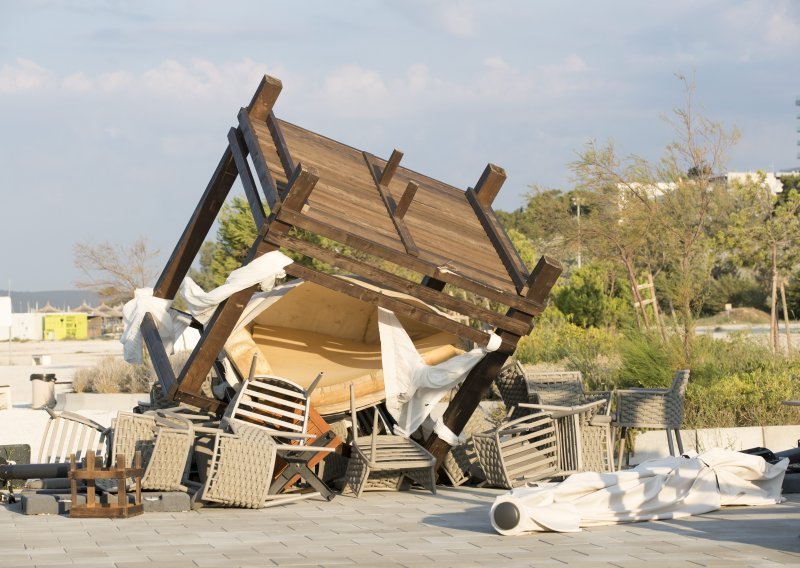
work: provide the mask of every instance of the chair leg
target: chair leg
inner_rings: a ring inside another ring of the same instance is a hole
[[[672,437],[672,433],[670,429],[666,429],[665,431],[666,433],[668,444],[670,455],[671,456],[675,456],[675,450],[673,441]]]
[[[683,455],[684,454],[684,450],[681,437],[680,430],[681,429],[675,429],[674,431],[676,440],[678,445],[679,455]]]
[[[618,430],[619,434],[617,441],[618,445],[617,470],[621,471],[623,468],[623,455],[625,452],[625,448],[627,428],[623,427]]]

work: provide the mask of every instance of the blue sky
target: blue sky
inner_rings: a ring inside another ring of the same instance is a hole
[[[509,210],[521,206],[530,184],[569,189],[569,164],[588,140],[613,140],[620,152],[656,159],[673,135],[662,117],[684,101],[676,73],[696,76],[696,101],[707,116],[741,130],[742,139],[729,155],[729,170],[797,167],[800,79],[800,2],[707,0],[576,2],[446,0],[273,2],[269,1],[0,1],[0,289],[30,290],[69,289],[79,277],[72,263],[74,242],[131,242],[143,234],[166,260],[220,157],[239,108],[247,104],[264,72],[279,77],[285,85],[275,110],[280,117],[386,158],[394,147],[405,151],[404,165],[463,188],[474,184],[489,161],[504,167],[509,177],[494,207]]]

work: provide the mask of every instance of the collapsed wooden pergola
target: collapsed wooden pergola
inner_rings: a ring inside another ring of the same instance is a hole
[[[489,163],[474,187],[464,191],[400,166],[403,153],[395,149],[387,161],[277,118],[272,110],[282,88],[281,80],[265,75],[248,107],[240,109],[237,125],[228,132],[228,144],[194,212],[154,288],[155,297],[173,300],[237,177],[241,180],[258,233],[244,264],[265,253],[282,248],[313,258],[341,271],[352,273],[383,289],[399,291],[482,324],[499,335],[503,343],[497,351],[490,352],[474,367],[444,413],[443,423],[453,432],[460,433],[520,338],[531,330],[533,317],[543,310],[547,295],[562,271],[559,262],[544,256],[530,273],[493,213],[492,203],[507,177],[503,169]],[[168,398],[219,412],[226,403],[201,395],[201,386],[257,286],[236,293],[218,307],[179,376],[174,375],[154,320],[148,313],[140,328],[162,386]],[[296,262],[284,269],[288,275],[307,280],[417,320],[485,346],[489,336],[483,331],[363,286],[352,280],[343,280]],[[451,446],[434,435],[426,443],[440,463]],[[323,237],[359,253],[351,255],[315,244],[309,235]],[[503,314],[481,305],[487,300],[507,307]],[[448,291],[461,290],[479,302],[460,299]]]

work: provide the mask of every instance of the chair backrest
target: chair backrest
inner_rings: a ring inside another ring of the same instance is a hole
[[[109,454],[110,445],[109,430],[98,423],[82,416],[68,411],[57,413],[49,409],[45,409],[50,417],[45,429],[38,454],[37,463],[68,463],[71,454],[75,454],[79,461],[91,455],[99,456],[105,465]]]
[[[152,453],[156,436],[156,423],[154,415],[145,415],[119,411],[112,425],[113,437],[112,450],[112,459],[121,454],[125,456],[126,463],[131,464],[136,451],[141,451],[142,464],[146,467]]]
[[[265,375],[252,377],[245,381],[226,415],[230,418],[266,428],[270,430],[292,434],[305,434],[307,429],[309,401],[305,389],[290,381],[276,376]]]
[[[323,373],[319,373],[307,390],[286,378],[272,375],[254,375],[258,356],[254,354],[248,378],[242,385],[239,391],[225,413],[227,418],[265,428],[275,433],[284,432],[288,434],[307,434],[307,429],[311,394],[323,377]]]
[[[676,371],[671,385],[669,389],[670,393],[681,398],[685,396],[690,376],[690,369],[684,369]]]
[[[357,446],[358,432],[358,419],[356,411],[355,389],[352,383],[350,385],[350,410],[352,426],[352,438],[351,443]],[[373,409],[373,419],[370,437],[370,443],[371,455],[374,460],[377,444],[377,439],[379,428],[379,412],[376,405]]]
[[[577,406],[585,402],[582,376],[579,371],[549,371],[547,372],[526,372],[525,377],[529,391],[538,395],[541,404],[560,406]]]
[[[513,409],[510,419],[516,419],[531,413],[529,410],[520,408],[519,403],[530,403],[527,382],[524,370],[517,361],[513,365],[508,365],[502,369],[496,378],[495,383],[505,406],[507,410]]]

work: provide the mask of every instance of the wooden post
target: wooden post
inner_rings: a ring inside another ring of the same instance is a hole
[[[488,391],[508,357],[512,355],[520,336],[498,329],[497,333],[502,337],[503,343],[512,345],[511,349],[502,347],[497,351],[487,353],[470,372],[444,412],[442,419],[445,426],[458,436]],[[527,298],[543,304],[546,298],[562,271],[562,266],[557,260],[547,257],[542,257],[530,275]],[[438,468],[452,447],[433,433],[426,443],[426,447],[436,458]],[[521,320],[530,320],[533,315],[510,309],[506,315]]]

